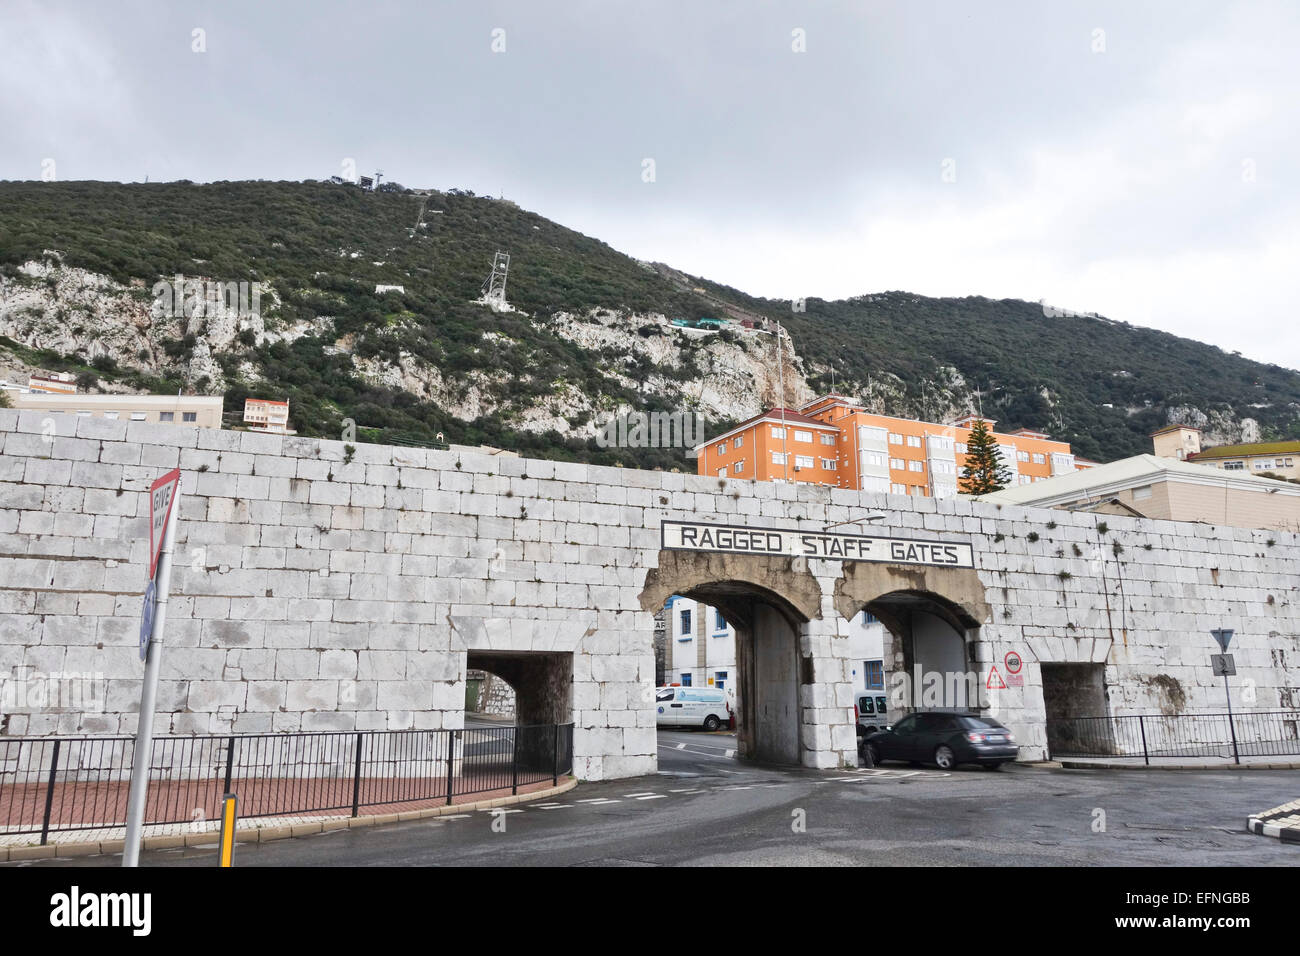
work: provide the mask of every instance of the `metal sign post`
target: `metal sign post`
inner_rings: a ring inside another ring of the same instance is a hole
[[[1227,650],[1234,633],[1233,629],[1212,629],[1210,633],[1219,645],[1224,653],[1220,655],[1212,655],[1212,666],[1214,673],[1223,675],[1228,712],[1228,721],[1233,748],[1234,762],[1240,765],[1240,759],[1238,745],[1235,733],[1235,725],[1232,712],[1230,691],[1228,683],[1228,676],[1235,673],[1235,664],[1231,655],[1227,654]]]
[[[147,796],[157,689],[173,558],[174,541],[180,497],[179,470],[174,470],[155,482],[150,491],[151,521],[150,567],[153,574],[147,589],[145,613],[153,618],[148,628],[145,670],[134,752],[122,866],[137,867],[138,863]],[[141,642],[147,638],[142,626]]]

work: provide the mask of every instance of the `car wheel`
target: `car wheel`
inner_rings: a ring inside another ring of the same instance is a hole
[[[995,771],[999,770],[1003,763],[999,761],[995,761],[984,765],[987,770],[991,771]]]
[[[714,715],[709,715],[705,720],[703,725],[705,730],[710,732],[718,730],[720,726],[720,720]]]
[[[879,748],[875,743],[867,742],[864,749],[872,767],[879,766],[881,760],[881,756]]]
[[[952,768],[956,765],[955,755],[952,749],[946,745],[940,745],[936,750],[934,754],[934,763],[941,769],[947,770]]]

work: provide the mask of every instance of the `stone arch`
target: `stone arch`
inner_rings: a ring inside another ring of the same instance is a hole
[[[737,745],[740,756],[768,763],[817,765],[817,751],[821,749],[813,724],[804,720],[805,688],[814,682],[812,660],[806,649],[807,624],[821,618],[822,590],[801,560],[789,557],[662,550],[658,567],[649,571],[639,599],[643,610],[656,611],[673,595],[688,597],[717,608],[736,632],[736,689]]]
[[[849,621],[866,609],[884,625],[883,657],[891,719],[896,721],[902,712],[919,708],[978,709],[983,703],[979,682],[978,645],[981,625],[991,622],[992,614],[983,584],[973,569],[860,562],[846,565],[837,583],[833,600],[840,615]]]

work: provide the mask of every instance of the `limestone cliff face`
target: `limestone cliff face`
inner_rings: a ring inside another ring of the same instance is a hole
[[[46,350],[104,370],[97,390],[115,393],[132,389],[113,368],[181,381],[194,393],[223,394],[233,383],[273,394],[280,383],[265,381],[254,347],[310,339],[326,354],[345,356],[359,382],[405,392],[465,423],[492,419],[518,433],[547,433],[583,440],[595,436],[611,418],[639,407],[698,414],[707,430],[783,403],[793,407],[815,396],[809,380],[828,391],[829,367],[802,359],[787,336],[781,376],[775,335],[740,323],[763,317],[706,295],[731,322],[722,332],[678,327],[657,312],[598,309],[530,315],[500,302],[493,309],[517,314],[554,347],[576,347],[582,371],[595,370],[609,388],[575,384],[567,374],[542,383],[492,361],[493,351],[511,348],[511,340],[496,331],[484,331],[477,349],[478,367],[438,367],[395,343],[390,351],[357,350],[354,334],[340,335],[330,314],[299,320],[284,319],[275,289],[265,285],[250,301],[215,297],[200,260],[178,286],[172,277],[154,286],[139,278],[124,285],[107,276],[64,264],[58,252],[48,250],[10,275],[0,274],[0,336],[37,353]],[[941,422],[981,409],[998,419],[998,407],[1011,393],[997,386],[981,396],[954,366],[938,365],[921,381],[879,370],[835,386],[874,412]],[[1207,445],[1260,439],[1259,422],[1224,405],[1205,409],[1183,404],[1162,409],[1168,421],[1202,427]],[[1038,387],[1047,431],[1069,434],[1069,412],[1051,384]],[[19,380],[42,369],[39,355],[15,356],[0,343],[0,376]],[[646,267],[697,293],[689,278],[656,264]],[[407,315],[399,321],[413,324],[422,336],[437,317]],[[1114,410],[1130,419],[1149,410],[1151,401]],[[403,331],[399,324],[378,334]]]
[[[494,414],[523,432],[554,432],[581,438],[593,436],[610,416],[633,410],[561,380],[547,385],[541,395],[522,402],[508,398],[507,371],[441,369],[406,351],[384,356],[354,354],[352,336],[334,337],[330,317],[295,323],[279,322],[274,290],[262,291],[259,311],[249,311],[210,296],[199,309],[185,309],[185,294],[135,281],[129,285],[61,263],[53,252],[43,260],[25,263],[15,278],[0,277],[0,335],[28,348],[74,357],[87,364],[107,357],[118,367],[155,375],[178,372],[190,389],[215,395],[230,384],[217,356],[237,355],[249,347],[315,336],[323,340],[327,352],[347,355],[360,381],[407,392],[467,422]],[[535,328],[577,346],[606,378],[638,394],[655,407],[698,413],[708,423],[743,419],[781,400],[776,341],[772,334],[735,325],[722,332],[677,328],[663,314],[594,310],[582,316],[564,312],[529,319]],[[784,371],[785,402],[794,405],[812,397],[801,359],[787,340]],[[251,385],[262,383],[254,362],[237,363],[238,375]],[[503,341],[498,333],[484,332],[481,349],[488,354]],[[14,378],[40,368],[12,362],[6,368]],[[105,375],[100,391],[123,391]]]

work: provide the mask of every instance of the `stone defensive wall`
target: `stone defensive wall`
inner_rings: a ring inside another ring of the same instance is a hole
[[[995,666],[1001,683],[980,702],[1017,732],[1024,760],[1045,757],[1048,711],[1173,714],[1220,711],[1224,681],[1210,672],[1211,628],[1235,628],[1234,708],[1272,710],[1300,707],[1300,542],[1294,534],[892,495],[669,473],[0,409],[0,736],[132,734],[143,679],[138,640],[149,545],[147,487],[167,470],[181,469],[182,493],[155,732],[175,735],[462,727],[467,669],[486,669],[514,686],[521,723],[574,723],[574,772],[585,780],[644,774],[656,769],[653,614],[675,592],[707,599],[738,627],[740,748],[748,756],[820,768],[856,763],[848,621],[867,608],[887,625],[886,667],[894,676],[967,669],[985,687]],[[807,553],[779,552],[781,535],[798,550],[805,534],[813,538]],[[852,535],[911,542],[866,544]],[[1007,674],[1007,655],[1020,658],[1019,673]]]

